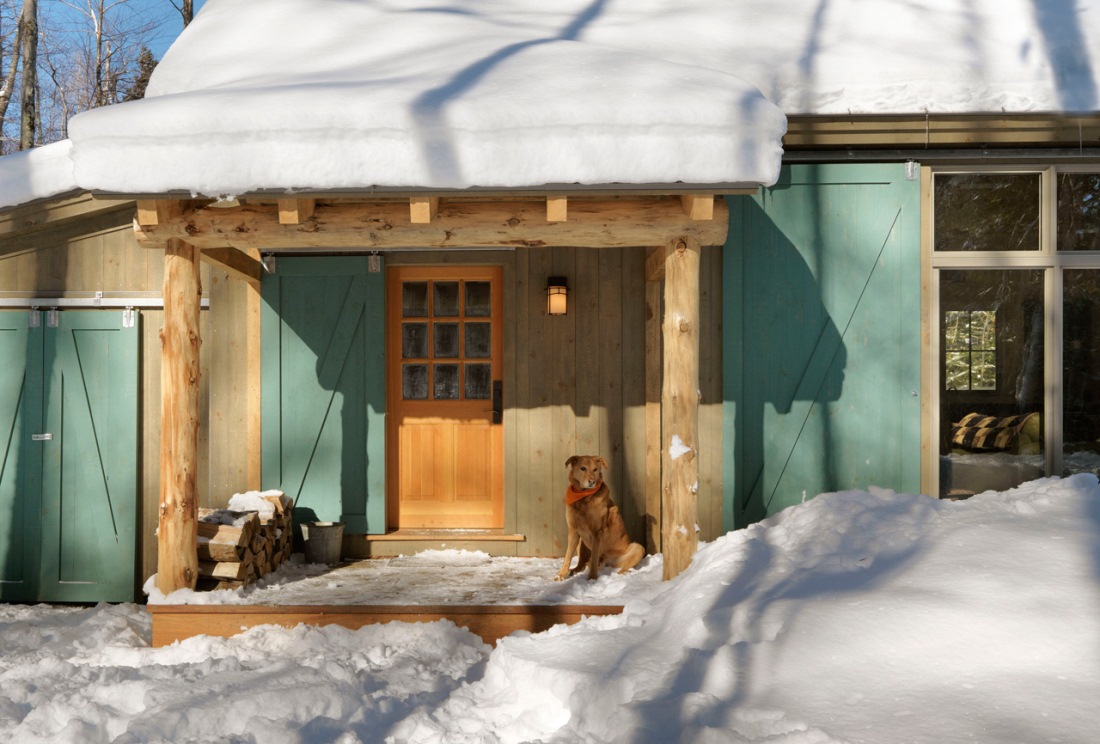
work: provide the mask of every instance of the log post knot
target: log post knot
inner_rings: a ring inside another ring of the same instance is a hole
[[[675,251],[678,257],[682,257],[687,250],[687,244],[683,239],[679,239],[676,244]]]

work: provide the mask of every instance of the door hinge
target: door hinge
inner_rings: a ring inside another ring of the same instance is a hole
[[[262,267],[265,273],[272,274],[276,274],[276,257],[272,254],[265,254],[261,258]]]
[[[124,328],[133,328],[135,324],[135,311],[133,307],[128,307],[123,310],[122,317],[122,324]]]
[[[55,328],[59,326],[59,319],[58,308],[54,307],[47,310],[46,323],[48,327]]]
[[[376,251],[368,256],[368,273],[380,273],[381,269],[381,257]]]
[[[38,434],[31,434],[31,441],[52,441],[52,433],[42,433]]]

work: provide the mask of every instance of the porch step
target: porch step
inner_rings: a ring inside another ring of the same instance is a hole
[[[231,605],[148,605],[152,620],[152,647],[160,647],[197,635],[230,637],[254,626],[272,624],[290,628],[302,623],[319,626],[333,624],[355,630],[365,625],[395,621],[410,622],[428,622],[447,619],[481,637],[484,642],[495,645],[498,640],[517,630],[541,632],[557,624],[573,624],[588,616],[616,615],[622,612],[623,606],[603,605],[375,605],[299,605],[295,606]]]

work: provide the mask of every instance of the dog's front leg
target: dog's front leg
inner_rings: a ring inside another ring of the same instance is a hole
[[[598,577],[599,569],[602,562],[603,545],[601,535],[597,533],[593,537],[590,547],[590,553],[588,574],[589,580],[596,580]]]
[[[560,581],[566,579],[570,574],[570,565],[575,552],[577,552],[580,541],[578,532],[569,524],[567,548],[562,566],[555,580]]]

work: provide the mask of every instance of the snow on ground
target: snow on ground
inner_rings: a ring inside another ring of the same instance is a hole
[[[449,622],[369,626],[354,632],[336,628],[255,628],[229,640],[201,637],[151,650],[149,615],[137,604],[82,609],[0,605],[0,729],[12,742],[446,742],[488,744],[498,742],[701,743],[956,742],[1094,742],[1100,683],[1100,488],[1094,475],[1083,474],[952,502],[879,490],[825,494],[702,547],[689,570],[672,582],[656,582],[660,559],[652,556],[633,579],[603,575],[591,588],[580,576],[554,588],[552,561],[532,561],[523,580],[550,593],[618,586],[627,608],[621,616],[591,618],[577,625],[505,638],[494,651]],[[484,554],[441,551],[420,560],[447,575],[494,567]]]

